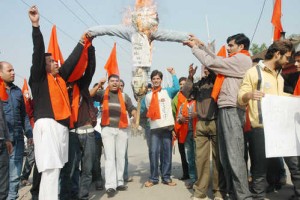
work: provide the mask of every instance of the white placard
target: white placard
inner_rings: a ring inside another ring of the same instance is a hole
[[[262,100],[262,111],[264,128],[265,138],[265,143],[266,157],[277,157],[300,156],[300,98],[282,96],[266,95]]]

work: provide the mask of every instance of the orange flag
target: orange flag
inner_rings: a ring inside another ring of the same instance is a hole
[[[281,15],[282,17],[281,8],[281,0],[276,0],[274,5],[273,16],[272,14],[272,19],[271,21],[274,26],[274,31],[273,40],[275,41],[280,39],[281,33],[283,30],[281,22]]]
[[[218,74],[215,81],[211,95],[211,96],[214,100],[216,102],[221,89],[222,84],[225,78],[225,76],[220,74]],[[227,50],[225,45],[223,45],[217,54],[217,56],[219,56],[225,58],[227,57]]]
[[[29,118],[31,126],[34,127],[33,109],[33,107],[31,99],[29,97],[25,97],[24,94],[25,91],[29,92],[29,88],[27,82],[26,78],[25,80],[24,78],[24,83],[22,88],[22,92],[25,105],[25,110]],[[28,94],[29,96],[29,93]]]
[[[84,48],[78,61],[78,62],[75,67],[73,71],[68,80],[68,82],[73,82],[81,78],[85,71],[87,67],[88,63],[88,49],[91,45],[92,44],[85,36],[84,43]]]
[[[118,75],[119,77],[119,72],[117,60],[116,53],[116,43],[114,43],[114,46],[111,52],[110,56],[107,61],[104,67],[105,70],[107,71],[108,77],[113,74]]]
[[[7,95],[5,84],[2,78],[0,76],[0,98],[3,102],[4,101],[8,100],[8,93]]]
[[[57,63],[58,61],[59,68],[64,62],[64,60],[58,44],[57,36],[56,31],[56,27],[54,24],[52,28],[49,44],[48,47],[48,53],[51,53],[53,58]]]
[[[25,91],[29,91],[28,84],[27,85],[27,81],[25,78],[24,81],[22,89],[22,93],[23,95]]]

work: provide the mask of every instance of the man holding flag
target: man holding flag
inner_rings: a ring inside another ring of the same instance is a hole
[[[29,17],[31,21],[33,30],[32,34],[33,40],[33,56],[29,82],[32,92],[34,103],[34,117],[35,123],[34,130],[35,152],[36,164],[39,172],[42,172],[42,176],[40,185],[39,200],[47,199],[52,200],[58,199],[58,182],[60,170],[68,160],[68,129],[71,112],[69,100],[65,81],[67,81],[80,58],[84,45],[83,39],[79,42],[69,57],[59,69],[59,67],[57,62],[50,53],[45,53],[45,47],[42,34],[39,25],[39,13],[36,6],[32,6],[29,10]]]
[[[128,120],[127,113],[133,117],[135,122],[136,116],[136,110],[127,94],[121,92],[120,85],[120,81],[118,65],[116,55],[116,45],[114,45],[112,52],[104,68],[107,70],[108,80],[108,85],[106,89],[98,92],[96,91],[102,87],[106,80],[105,78],[101,79],[97,87],[94,87],[90,92],[94,99],[96,101],[100,102],[103,106],[101,123],[102,131],[101,133],[103,144],[105,151],[105,178],[106,182],[105,184],[106,192],[110,198],[116,194],[116,190],[121,191],[127,190],[127,186],[125,186],[123,177],[125,162],[125,155],[127,146],[128,132]]]
[[[97,119],[96,117],[97,111],[93,104],[93,100],[91,97],[88,89],[95,71],[96,63],[95,52],[95,48],[91,45],[91,41],[87,39],[86,43],[90,43],[87,46],[87,52],[88,62],[86,63],[79,62],[75,68],[71,76],[68,80],[68,90],[71,106],[71,111],[69,142],[69,159],[61,171],[61,183],[60,200],[78,199],[89,199],[89,190],[92,180],[92,168],[95,161],[95,138],[94,129]],[[79,163],[81,160],[81,169],[79,185],[79,191],[77,185],[79,177],[76,173],[79,169]],[[81,69],[85,69],[84,75],[81,73],[77,73],[77,70]],[[75,182],[72,180],[77,179]]]

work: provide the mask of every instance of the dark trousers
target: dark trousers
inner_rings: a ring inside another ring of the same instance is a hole
[[[182,167],[183,173],[183,177],[189,177],[188,164],[186,159],[185,148],[184,143],[179,143],[178,141],[178,148],[180,155]]]
[[[79,191],[78,195],[79,199],[88,199],[89,195],[89,189],[92,182],[92,171],[93,165],[95,161],[95,137],[94,132],[90,133],[82,134],[70,133],[69,138],[69,157],[68,161],[63,168],[60,175],[61,179],[61,184],[60,199],[76,199],[77,195],[75,191],[72,191],[74,185],[72,179],[75,173],[79,168],[79,162],[81,159],[81,171],[79,187]]]
[[[80,145],[77,134],[75,133],[70,133],[69,136],[69,150],[68,161],[64,166],[61,171],[60,176],[61,181],[60,194],[60,199],[63,200],[76,199],[78,198],[79,188],[79,182],[78,184],[79,175],[77,172],[79,169],[79,164],[81,155],[80,149]],[[76,178],[76,175],[78,175],[78,178]]]
[[[217,123],[220,157],[221,163],[223,167],[226,181],[227,192],[231,195],[234,194],[232,198],[239,200],[252,199],[248,184],[246,164],[244,158],[244,144],[243,127],[245,116],[245,111],[238,108],[230,107],[220,108],[218,115],[218,125]]]
[[[95,155],[96,153],[95,161],[93,165],[92,176],[92,180],[94,181],[101,182],[101,185],[103,180],[102,181],[101,168],[101,159],[103,143],[102,144],[102,139],[101,137],[96,139],[95,140],[96,145],[95,150]]]
[[[28,151],[27,155],[25,159],[25,163],[24,164],[22,174],[20,178],[22,182],[23,179],[24,180],[28,180],[29,177],[31,173],[31,171],[35,163],[34,149],[34,145],[33,144],[28,146]]]
[[[252,128],[251,132],[247,134],[249,134],[248,140],[249,142],[249,153],[251,158],[251,162],[252,184],[252,188],[251,188],[253,195],[253,199],[264,199],[265,197],[266,178],[267,166],[267,160],[265,154],[265,145],[264,132],[263,128]]]
[[[297,156],[294,156],[290,157],[284,157],[284,160],[289,170],[291,175],[291,179],[294,186],[294,190],[295,194],[297,200],[300,200],[300,174],[299,157]]]
[[[9,158],[8,153],[7,151],[5,142],[3,140],[1,141],[0,142],[0,199],[2,200],[6,199],[8,195],[9,185]]]
[[[33,177],[32,186],[30,190],[30,192],[32,196],[32,200],[38,200],[39,194],[39,188],[41,180],[41,177],[42,173],[39,173],[36,165],[34,165],[33,173]]]

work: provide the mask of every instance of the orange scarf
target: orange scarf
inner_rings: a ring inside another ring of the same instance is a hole
[[[103,107],[101,123],[102,126],[106,126],[110,124],[109,113],[109,88],[107,87],[104,94],[103,101]],[[118,89],[118,97],[121,109],[120,119],[119,124],[119,128],[127,128],[128,126],[128,120],[127,115],[126,108],[122,93],[120,89]]]
[[[71,113],[70,105],[67,90],[66,84],[64,80],[61,76],[57,75],[55,79],[52,74],[48,73],[47,74],[48,85],[49,91],[50,99],[55,120],[64,120],[70,117]]]
[[[220,74],[218,74],[215,81],[211,95],[211,97],[215,100],[213,101],[217,102],[217,99],[221,89],[223,82],[225,78],[225,76]],[[245,50],[241,50],[241,51],[234,53],[230,54],[229,57],[231,57],[239,53],[241,53],[245,55],[250,57],[250,55],[249,51]]]
[[[156,89],[152,88],[152,96],[150,104],[148,109],[147,116],[149,118],[152,120],[156,120],[161,118],[160,111],[158,96],[158,92],[161,91],[161,86],[160,86]]]
[[[188,128],[189,122],[185,123],[182,123],[179,129],[179,135],[178,139],[179,143],[184,143],[186,140],[187,135],[188,131]],[[191,106],[194,104],[194,106],[193,111],[196,112],[196,105],[194,100],[189,102],[186,100],[182,105],[182,116],[186,118],[189,117],[189,112],[188,105]],[[197,119],[198,118],[193,118],[192,125],[193,123],[193,134],[195,137],[195,130]]]
[[[300,75],[297,82],[297,83],[295,87],[294,92],[293,94],[297,96],[299,96],[300,94]]]
[[[186,97],[183,95],[181,91],[178,93],[178,98],[177,107],[176,114],[175,118],[177,119],[180,108],[182,104],[186,101]],[[181,124],[178,123],[176,119],[175,122],[174,129],[175,133],[179,134],[177,133],[179,133],[179,129],[181,125]]]
[[[0,98],[3,102],[4,101],[8,100],[8,95],[6,91],[5,83],[1,77],[0,78]]]
[[[76,123],[78,119],[79,102],[80,98],[80,91],[77,83],[76,82],[73,86],[72,97],[71,114],[70,119],[70,128],[74,128],[75,121]]]

